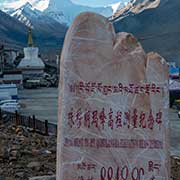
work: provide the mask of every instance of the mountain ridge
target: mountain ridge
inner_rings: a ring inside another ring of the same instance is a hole
[[[70,25],[75,17],[79,14],[86,11],[94,12],[98,13],[107,17],[112,15],[113,11],[112,7],[92,7],[80,5],[73,3],[69,0],[64,0],[60,1],[56,0],[50,0],[48,8],[43,12],[47,15],[54,18],[55,19],[59,22],[62,23],[67,23],[65,24]],[[63,21],[64,19],[64,22]]]
[[[60,54],[59,53],[62,48],[65,36],[66,30],[67,32],[67,27],[63,25],[60,24],[54,20],[50,21],[51,22],[45,23],[46,22],[42,17],[43,21],[41,23],[41,18],[40,16],[36,18],[38,19],[34,19],[30,22],[33,24],[33,37],[35,44],[35,46],[37,46],[40,48],[40,52],[45,55],[43,56],[46,58],[56,59],[56,54]],[[1,42],[2,44],[6,44],[9,46],[17,46],[17,45],[22,49],[27,46],[28,28],[29,27],[18,20],[20,19],[11,16],[1,11],[0,12],[0,17],[1,15],[0,22],[0,36]]]
[[[110,4],[106,6],[99,7],[95,7],[82,5],[75,3],[70,0],[60,0],[62,1],[56,0],[31,0],[27,2],[18,0],[14,1],[9,1],[7,0],[5,1],[10,3],[0,3],[0,8],[4,10],[6,12],[12,15],[12,11],[16,11],[21,8],[27,6],[27,8],[32,9],[30,10],[36,11],[37,10],[54,19],[60,23],[63,24],[70,25],[75,17],[76,16],[81,13],[87,11],[98,13],[107,17],[112,16],[112,14],[122,7],[127,0],[119,0],[119,2]]]
[[[174,61],[178,63],[180,56],[180,48],[179,46],[180,42],[180,38],[178,34],[180,33],[180,21],[179,23],[180,15],[179,11],[180,7],[180,1],[178,0],[168,1],[170,0],[163,1],[161,0],[157,7],[145,10],[137,14],[131,13],[133,12],[128,12],[129,14],[123,17],[123,14],[121,14],[112,21],[115,27],[116,32],[128,32],[134,34],[140,41],[146,51],[147,52],[152,51],[156,51],[169,61]]]

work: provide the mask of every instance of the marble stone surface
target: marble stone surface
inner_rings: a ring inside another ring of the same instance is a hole
[[[165,60],[156,53],[150,53],[146,55],[140,43],[130,34],[124,32],[116,34],[112,25],[106,18],[100,15],[92,13],[83,13],[76,18],[67,33],[61,57],[61,73],[59,98],[58,117],[57,168],[57,180],[151,180],[155,179],[160,180],[170,180],[169,167],[169,133],[168,106],[168,72]]]

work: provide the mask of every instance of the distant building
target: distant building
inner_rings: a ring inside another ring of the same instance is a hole
[[[32,31],[33,30],[29,29],[28,42],[28,47],[24,48],[24,57],[20,62],[17,68],[22,71],[23,77],[24,80],[29,79],[38,79],[43,76],[45,65],[41,58],[38,57],[39,48],[37,47],[33,47]]]
[[[15,67],[14,62],[16,58],[19,54],[18,50],[17,49],[4,47],[4,45],[1,45],[0,48],[0,71],[1,73],[6,70],[8,69],[9,70],[14,68]]]
[[[180,72],[179,67],[169,67],[169,77],[172,79],[179,79],[180,77]]]
[[[14,70],[10,70],[12,71],[4,71],[0,76],[0,84],[15,84],[18,88],[22,88],[23,86],[23,79],[22,72],[20,71]]]

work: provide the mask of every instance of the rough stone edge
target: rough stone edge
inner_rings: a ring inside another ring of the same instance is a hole
[[[56,176],[54,175],[52,176],[38,176],[29,178],[29,180],[56,180]]]

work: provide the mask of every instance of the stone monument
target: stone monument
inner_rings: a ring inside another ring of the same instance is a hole
[[[83,13],[76,18],[67,33],[61,57],[61,75],[60,84],[58,122],[57,165],[57,180],[159,180],[170,180],[169,163],[169,141],[168,98],[168,72],[165,60],[156,53],[150,53],[146,55],[141,45],[131,34],[125,33],[120,33],[116,34],[112,25],[106,18],[100,15],[92,13]]]

